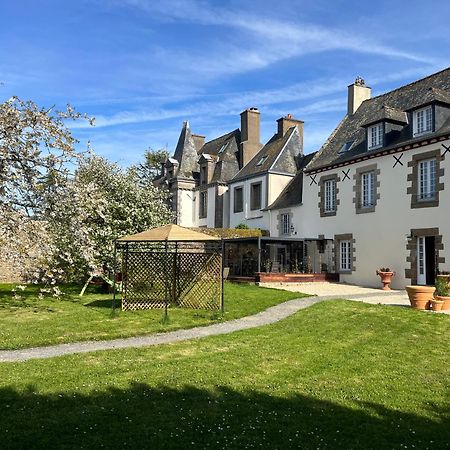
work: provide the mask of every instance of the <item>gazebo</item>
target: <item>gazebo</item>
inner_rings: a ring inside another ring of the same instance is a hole
[[[223,244],[221,239],[216,237],[188,229],[174,224],[170,224],[118,239],[115,244],[117,251],[122,252],[122,310],[130,310],[160,308],[165,308],[166,314],[169,306],[185,307],[196,309],[223,309]]]

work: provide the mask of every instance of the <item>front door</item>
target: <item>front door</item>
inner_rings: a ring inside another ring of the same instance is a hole
[[[435,250],[435,236],[419,236],[417,239],[417,285],[430,285],[434,284],[436,271]]]

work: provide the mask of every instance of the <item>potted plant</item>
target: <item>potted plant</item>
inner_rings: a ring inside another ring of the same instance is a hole
[[[376,271],[377,275],[379,275],[383,284],[382,290],[391,290],[390,285],[392,281],[392,277],[395,276],[395,272],[393,270],[392,272],[390,268],[381,268]]]
[[[437,273],[437,279],[441,279],[445,281],[449,286],[450,284],[450,275],[448,271],[442,271]]]
[[[435,284],[436,291],[435,292],[435,297],[434,301],[432,305],[434,311],[450,309],[450,287],[447,280],[443,278],[437,277]],[[434,302],[437,302],[435,307]]]
[[[417,309],[422,310],[429,309],[431,302],[433,298],[433,294],[435,290],[435,286],[410,285],[412,286],[406,286],[405,288],[408,294],[409,299],[411,304],[411,307]]]

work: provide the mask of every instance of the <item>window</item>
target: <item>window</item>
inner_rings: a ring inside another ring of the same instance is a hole
[[[368,172],[361,175],[361,186],[362,190],[361,207],[364,208],[372,208],[375,204],[375,188],[374,190],[375,184],[374,182],[375,178],[375,172]]]
[[[243,188],[241,187],[238,187],[234,188],[234,213],[243,212]]]
[[[445,189],[444,175],[444,171],[440,164],[444,159],[439,148],[437,149],[413,155],[412,160],[408,163],[408,167],[411,167],[411,172],[408,173],[408,180],[411,184],[407,187],[407,192],[411,197],[411,208],[416,208],[439,207],[439,192]]]
[[[352,258],[351,253],[351,241],[349,240],[341,240],[339,244],[340,246],[340,271],[351,271]]]
[[[375,149],[383,146],[383,142],[384,127],[383,123],[378,123],[368,128],[368,149]]]
[[[260,166],[264,163],[267,158],[267,156],[263,156],[258,162],[256,165],[256,166]]]
[[[352,146],[354,142],[355,141],[350,141],[343,144],[343,145],[339,151],[338,153],[344,153],[348,151],[349,151]]]
[[[207,216],[207,191],[202,191],[201,193],[200,191],[200,195],[199,214],[199,218],[206,218]]]
[[[321,177],[319,181],[319,203],[320,217],[328,217],[336,215],[339,204],[339,200],[338,196],[339,192],[338,183],[340,179],[337,174],[329,174]]]
[[[432,132],[433,126],[433,119],[432,106],[427,107],[413,112],[413,118],[414,136],[416,136],[427,133]]]
[[[427,201],[435,199],[436,187],[436,159],[427,159],[419,162],[418,173],[418,189],[418,201]]]
[[[257,210],[261,209],[261,191],[262,193],[261,183],[254,183],[256,184],[251,184],[250,195],[250,206],[251,210]]]
[[[207,184],[207,167],[206,165],[202,165],[200,168],[200,185],[204,185]]]
[[[284,235],[290,235],[291,230],[290,229],[291,226],[290,221],[290,214],[288,213],[284,213],[282,214],[281,215],[281,234]]]
[[[333,180],[328,180],[324,182],[325,197],[325,201],[324,212],[326,213],[335,212],[336,210],[336,180],[332,179]]]

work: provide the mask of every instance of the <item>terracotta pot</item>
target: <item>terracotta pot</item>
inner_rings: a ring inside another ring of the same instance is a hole
[[[436,296],[435,299],[443,302],[441,309],[442,310],[449,310],[450,308],[450,297],[438,296]]]
[[[444,301],[443,300],[439,300],[437,296],[436,298],[432,300],[431,305],[431,309],[434,311],[441,311],[442,307],[444,303]]]
[[[377,270],[376,272],[380,277],[383,284],[382,290],[391,290],[390,285],[391,281],[392,283],[392,278],[395,274],[395,272],[385,272],[379,271]]]
[[[406,286],[406,290],[408,294],[411,305],[411,307],[417,309],[422,310],[429,309],[435,288],[434,286],[423,286],[416,285],[412,286]]]

